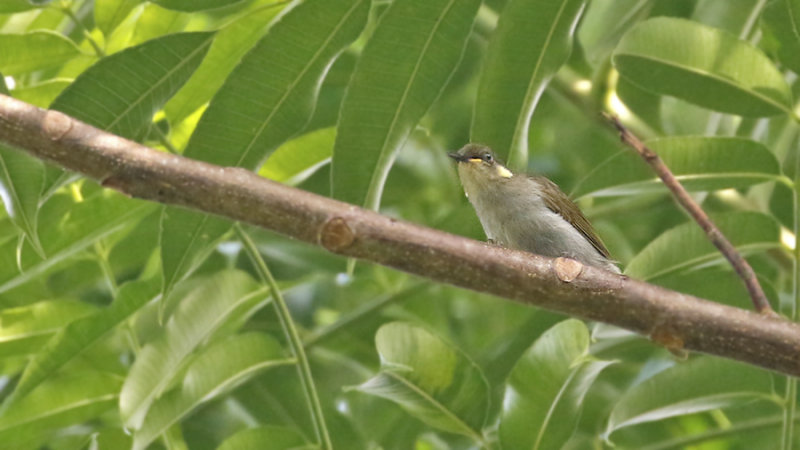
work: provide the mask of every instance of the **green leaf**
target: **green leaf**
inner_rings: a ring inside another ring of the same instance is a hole
[[[259,171],[259,175],[280,182],[296,186],[322,165],[330,160],[332,154],[336,132],[336,127],[329,127],[313,131],[292,140],[279,147],[268,159]]]
[[[94,345],[118,325],[128,319],[156,296],[160,289],[160,281],[155,278],[150,280],[129,282],[121,286],[114,302],[108,307],[89,316],[71,323],[49,341],[43,349],[34,356],[25,369],[13,394],[5,403],[9,404],[31,392],[35,387],[55,374],[59,369]]]
[[[780,166],[772,152],[761,143],[743,138],[723,137],[678,136],[650,140],[645,143],[659,155],[676,177],[688,191],[707,191],[729,188],[742,188],[768,181],[774,181],[780,177]],[[610,158],[596,168],[580,183],[572,195],[579,197],[587,195],[604,196],[641,194],[667,191],[662,182],[649,165],[636,152],[625,150]]]
[[[153,116],[191,75],[203,59],[212,41],[213,33],[199,32],[171,34],[127,49],[104,58],[81,74],[51,105],[51,109],[56,109],[104,130],[134,140],[141,139],[149,127]]]
[[[48,300],[25,306],[0,310],[0,355],[26,354],[36,352],[51,335],[72,321],[92,313],[97,309],[88,303],[71,300]]]
[[[143,0],[95,0],[94,7],[94,16],[96,25],[103,33],[107,39],[119,24],[120,25],[134,8],[143,2]]]
[[[319,447],[309,444],[298,432],[293,429],[284,427],[264,425],[257,428],[246,429],[238,432],[224,441],[216,450],[282,450],[286,449],[299,450],[314,449]]]
[[[39,7],[28,0],[4,0],[0,5],[0,14],[4,14],[24,11],[32,9]]]
[[[605,62],[621,37],[632,25],[648,15],[654,6],[650,0],[594,0],[589,2],[585,13],[577,32],[577,38],[587,59],[593,66],[597,66]]]
[[[769,3],[764,9],[761,17],[767,37],[765,46],[772,47],[779,61],[797,74],[800,74],[800,0],[778,0]]]
[[[0,245],[0,293],[4,293],[31,281],[36,280],[55,266],[80,253],[90,246],[116,232],[133,227],[143,217],[154,210],[155,205],[141,201],[129,199],[122,195],[110,192],[102,192],[75,204],[64,206],[62,201],[48,201],[40,212],[40,221],[51,225],[39,230],[40,241],[47,257],[43,259],[24,248],[20,257],[21,271],[17,268],[16,242],[6,242]]]
[[[367,43],[358,61],[342,105],[332,160],[332,193],[336,198],[372,209],[378,208],[385,181],[397,153],[421,118],[441,93],[460,61],[480,3],[476,0],[395,0],[383,14],[377,27]]]
[[[631,82],[645,89],[664,95],[674,96],[703,107],[722,112],[755,117],[791,113],[792,99],[790,90],[782,75],[760,50],[724,31],[682,19],[659,17],[639,23],[624,36],[614,53],[613,60],[618,71]]]
[[[95,372],[75,372],[67,376],[55,379],[41,385],[28,396],[12,406],[0,416],[0,441],[6,446],[39,440],[47,433],[57,428],[79,424],[114,408],[121,382],[119,376]],[[37,445],[27,448],[38,448]]]
[[[570,319],[556,325],[542,335],[522,356],[510,374],[506,387],[499,429],[499,437],[503,448],[514,449],[521,448],[540,449],[561,448],[572,435],[579,419],[584,396],[602,370],[614,362],[597,360],[589,355],[590,338],[588,330],[582,321]]]
[[[312,113],[319,86],[327,68],[335,57],[358,36],[365,25],[369,9],[369,0],[309,0],[298,5],[283,16],[242,60],[215,95],[202,117],[184,152],[184,156],[226,166],[238,166],[255,170],[269,153],[289,138],[302,130]],[[165,294],[178,282],[210,251],[208,247],[230,229],[230,225],[204,214],[188,213],[167,207],[162,223],[161,243],[171,246],[161,252]]]
[[[188,356],[218,329],[244,309],[249,310],[265,300],[266,292],[264,288],[259,288],[253,279],[241,272],[233,271],[221,271],[204,280],[183,299],[175,312],[166,325],[162,334],[141,350],[124,383],[120,397],[120,409],[121,417],[126,426],[135,429],[140,428],[151,405],[168,387]]]
[[[296,360],[285,358],[279,343],[269,336],[256,332],[233,336],[212,346],[200,354],[190,365],[184,378],[182,387],[158,399],[149,410],[141,428],[134,435],[133,450],[142,450],[172,425],[177,423],[201,404],[218,397],[266,369],[281,365],[292,364]]]
[[[550,79],[567,60],[571,52],[575,28],[584,6],[584,0],[510,0],[503,9],[496,28],[490,40],[484,62],[475,103],[470,141],[489,145],[512,167],[527,167],[528,155],[528,129],[531,117],[541,95]]]
[[[26,102],[31,103],[37,106],[44,108],[48,107],[63,90],[72,83],[72,80],[59,78],[47,80],[36,84],[23,87],[18,87],[13,90],[13,97]]]
[[[285,3],[277,3],[272,7],[255,11],[227,25],[218,31],[206,57],[189,80],[167,103],[164,108],[167,116],[173,124],[179,123],[208,102],[219,89],[244,55],[267,33],[275,17],[283,10]]]
[[[218,8],[229,6],[244,0],[151,0],[155,3],[165,8],[175,10],[187,12],[192,12]]]
[[[409,413],[430,426],[450,432],[466,435],[478,442],[483,442],[481,431],[486,419],[488,409],[489,387],[479,367],[464,354],[424,329],[402,322],[395,322],[381,326],[376,335],[376,344],[381,360],[381,369],[378,374],[358,387],[359,391],[388,399],[400,405]]]
[[[42,162],[22,152],[0,145],[0,182],[7,195],[3,197],[7,213],[15,225],[28,239],[39,254],[43,254],[37,231],[37,218],[40,196],[44,185],[45,171]]]
[[[657,374],[626,391],[614,406],[609,419],[606,436],[619,429],[642,423],[660,420],[671,417],[718,409],[748,402],[760,398],[771,398],[773,388],[771,376],[767,371],[740,363],[718,358],[702,356],[685,363],[678,364]]]
[[[664,232],[638,253],[629,263],[625,269],[625,275],[645,281],[697,266],[708,264],[723,258],[696,222],[689,221]],[[780,247],[779,225],[771,216],[754,212],[733,212],[710,217],[724,235],[742,252],[751,252]]]
[[[56,68],[75,58],[90,58],[84,55],[72,41],[57,33],[49,31],[35,31],[24,34],[0,34],[0,46],[3,50],[0,54],[0,72],[7,76],[21,75],[40,70]]]

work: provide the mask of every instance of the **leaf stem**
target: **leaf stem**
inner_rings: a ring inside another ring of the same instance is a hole
[[[81,31],[84,37],[94,50],[97,56],[100,58],[107,56],[105,52],[94,39],[91,35],[87,28],[83,25],[82,21],[75,14],[68,5],[64,5],[59,9],[72,20]]]
[[[260,277],[268,286],[272,297],[275,310],[293,354],[298,362],[298,370],[318,442],[323,449],[329,450],[333,449],[318,394],[315,387],[309,363],[300,338],[285,301],[277,284],[255,244],[250,237],[238,223],[234,228],[244,248],[254,265]]]

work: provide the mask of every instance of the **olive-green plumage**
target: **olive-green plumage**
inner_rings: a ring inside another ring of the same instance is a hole
[[[619,273],[619,269],[610,258],[609,253],[589,222],[577,206],[552,182],[544,177],[515,174],[498,161],[490,148],[477,144],[468,144],[457,152],[448,154],[458,162],[458,172],[467,197],[472,204],[489,239],[500,245],[552,257],[566,256],[593,266]]]

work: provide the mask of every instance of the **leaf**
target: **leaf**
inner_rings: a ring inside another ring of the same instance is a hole
[[[314,449],[319,447],[311,445],[296,431],[290,428],[277,426],[264,425],[256,428],[245,429],[238,432],[224,441],[216,450],[279,450],[290,449],[295,450]]]
[[[481,431],[486,419],[488,409],[489,387],[479,367],[464,354],[424,329],[402,322],[394,322],[381,326],[376,335],[376,345],[381,361],[381,369],[379,373],[358,387],[359,391],[391,400],[428,425],[450,432],[466,435],[478,442],[482,442]]]
[[[662,371],[639,384],[625,391],[611,412],[606,432],[606,436],[619,429],[642,423],[655,421],[677,416],[718,409],[740,404],[759,398],[771,398],[772,388],[771,374],[761,369],[724,359],[702,356]]]
[[[37,232],[37,218],[40,196],[43,188],[45,173],[43,163],[39,160],[19,151],[13,150],[0,144],[0,186],[5,192],[3,199],[7,213],[15,225],[26,237],[40,255],[44,254]]]
[[[133,450],[144,449],[172,425],[177,423],[201,404],[216,398],[263,371],[269,368],[294,363],[294,359],[285,358],[279,343],[270,336],[257,333],[249,333],[234,336],[215,344],[200,354],[190,365],[184,378],[182,387],[158,399],[149,410],[141,428],[134,435]]]
[[[635,23],[647,16],[653,8],[653,3],[648,0],[595,0],[588,3],[586,11],[577,32],[577,37],[587,59],[593,66],[597,66],[605,62],[616,45],[622,35],[626,31]]]
[[[103,33],[107,39],[120,23],[122,23],[132,10],[137,6],[143,2],[143,0],[95,0],[94,15],[96,25]]]
[[[285,3],[276,3],[272,7],[252,12],[230,23],[218,31],[206,57],[189,80],[185,84],[165,105],[165,113],[172,123],[176,124],[185,119],[198,109],[207,103],[223,84],[236,65],[253,45],[266,34],[276,16],[284,9]]]
[[[297,185],[322,165],[330,160],[332,154],[336,132],[336,127],[330,127],[313,131],[290,141],[278,148],[268,159],[259,171],[259,175],[273,180],[291,185]]]
[[[72,80],[58,78],[44,81],[39,83],[24,87],[18,87],[13,90],[13,97],[15,98],[35,105],[44,108],[51,104],[56,97],[68,86],[72,83]]]
[[[774,181],[780,177],[780,166],[772,152],[761,143],[744,138],[726,137],[677,136],[650,140],[645,143],[660,156],[666,165],[688,191],[707,191],[729,188],[742,188],[768,181]],[[665,192],[666,188],[650,166],[635,152],[626,150],[613,156],[597,167],[580,183],[573,195],[579,197],[587,195],[604,196],[641,194],[655,192]]]
[[[117,326],[129,318],[156,296],[160,289],[160,280],[156,278],[148,280],[128,282],[120,287],[115,300],[110,306],[91,315],[75,321],[71,323],[58,333],[31,359],[22,375],[12,396],[5,401],[7,405],[25,396],[41,383],[51,377],[62,367],[91,347]]]
[[[70,425],[76,425],[113,409],[119,391],[120,379],[114,375],[96,372],[75,372],[67,376],[51,380],[40,386],[28,396],[12,406],[0,416],[0,441],[6,446],[16,443],[35,442],[52,430]]]
[[[499,429],[499,438],[504,449],[520,448],[540,449],[561,448],[572,435],[579,419],[584,396],[602,370],[614,362],[597,360],[589,355],[590,338],[588,330],[581,320],[569,319],[554,326],[540,337],[519,360],[510,375],[506,387]]]
[[[20,260],[22,272],[19,270],[16,261],[16,242],[6,242],[0,245],[0,293],[4,293],[36,279],[57,265],[78,254],[91,245],[114,233],[133,226],[143,217],[154,210],[154,205],[142,201],[129,199],[119,194],[108,192],[103,192],[77,203],[64,206],[59,202],[49,201],[40,212],[40,220],[51,225],[39,230],[40,240],[45,253],[48,257],[44,260],[28,251],[23,251]]]
[[[60,34],[50,31],[36,31],[24,34],[0,34],[0,46],[3,50],[0,54],[0,72],[7,76],[23,75],[35,71],[56,68],[76,58],[90,58],[81,52],[73,42]]]
[[[140,429],[152,402],[162,394],[172,381],[174,376],[189,355],[217,330],[244,308],[248,310],[266,298],[265,288],[259,288],[253,279],[241,272],[233,271],[221,271],[206,279],[186,296],[166,325],[162,334],[142,349],[127,376],[120,395],[120,412],[122,420],[129,428]]]
[[[792,108],[792,98],[790,90],[782,75],[760,50],[726,32],[683,19],[659,17],[639,23],[623,37],[613,55],[613,62],[620,74],[636,85],[659,94],[674,96],[703,107],[718,111],[752,117],[759,117],[790,113]]]
[[[165,8],[179,11],[192,12],[218,8],[229,6],[244,0],[151,0],[155,3]]]
[[[630,277],[646,281],[676,272],[720,260],[722,256],[709,240],[696,222],[690,221],[675,227],[661,234],[637,254],[626,267],[624,273]],[[767,215],[754,212],[731,212],[710,217],[723,234],[741,252],[750,252],[780,247],[779,226],[775,219]]]
[[[184,152],[184,156],[226,166],[237,166],[255,170],[266,156],[279,145],[302,130],[312,113],[319,85],[331,61],[358,36],[365,25],[369,9],[369,0],[309,0],[288,11],[244,57],[215,95],[202,117]],[[175,208],[167,208],[162,223],[161,243],[169,243],[170,248],[162,252],[164,292],[168,293],[175,283],[184,278],[210,250],[209,245],[217,241],[231,226],[224,221],[206,215],[179,211]]]
[[[773,49],[779,61],[794,72],[800,75],[800,0],[777,0],[767,4],[761,16],[762,23],[767,35],[765,46],[772,44]]]
[[[584,6],[584,0],[510,0],[503,9],[496,28],[489,42],[479,83],[473,118],[470,141],[489,145],[512,167],[527,167],[528,153],[528,129],[531,117],[541,95],[550,79],[567,60],[571,52],[574,31]]]
[[[33,353],[54,333],[74,320],[94,312],[96,308],[90,304],[73,300],[48,300],[25,306],[0,310],[0,355],[26,354]]]
[[[37,5],[33,4],[27,0],[4,0],[0,5],[0,14],[4,14],[24,11],[32,9],[37,8]]]
[[[53,103],[51,107],[104,130],[134,140],[141,139],[149,127],[153,116],[191,75],[205,56],[214,35],[207,32],[173,34],[149,41],[103,58],[80,75]]]
[[[377,210],[388,173],[397,153],[413,129],[442,91],[460,62],[480,1],[476,0],[396,0],[386,10],[358,60],[342,105],[332,160],[332,194],[338,199]]]

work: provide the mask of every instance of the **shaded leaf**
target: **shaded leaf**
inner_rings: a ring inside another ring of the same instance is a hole
[[[766,46],[772,47],[779,61],[797,74],[800,74],[800,0],[778,0],[769,3],[764,9],[761,18],[768,35]]]
[[[81,373],[77,372],[68,376],[55,379],[41,385],[28,396],[4,411],[0,418],[0,442],[7,445],[29,442],[35,442],[52,430],[70,425],[76,425],[114,408],[121,382],[118,376],[96,372]]]
[[[443,89],[459,63],[480,3],[478,0],[395,0],[383,14],[377,27],[367,43],[357,63],[342,104],[332,160],[332,193],[336,198],[373,209],[378,208],[385,181],[397,153],[413,129]]]
[[[177,309],[167,323],[162,334],[142,349],[127,376],[120,395],[120,411],[123,422],[129,427],[135,429],[140,428],[152,403],[167,389],[186,358],[211,335],[244,308],[248,310],[266,299],[266,291],[258,286],[252,278],[242,272],[230,271],[221,271],[204,280],[183,299]]]
[[[216,450],[282,450],[286,449],[301,450],[319,448],[308,443],[301,434],[291,428],[265,425],[257,428],[250,428],[238,432],[224,441]]]
[[[148,412],[140,430],[135,433],[133,449],[144,449],[155,439],[201,404],[210,401],[265,370],[279,365],[292,364],[296,360],[285,358],[279,343],[270,336],[257,333],[248,333],[234,336],[213,345],[201,353],[190,365],[183,380],[182,387],[156,400]]]
[[[503,9],[496,28],[490,40],[480,79],[474,111],[470,140],[490,146],[511,166],[520,168],[527,167],[528,153],[528,129],[531,117],[541,95],[550,79],[567,60],[571,52],[574,31],[584,6],[583,0],[510,0]]]
[[[152,117],[191,75],[203,59],[213,38],[213,33],[197,32],[167,35],[105,57],[81,74],[51,105],[51,109],[56,109],[104,130],[134,140],[141,139],[152,121]]]
[[[758,117],[789,113],[792,107],[792,98],[790,90],[782,75],[760,50],[724,31],[682,19],[659,17],[640,22],[623,37],[613,55],[613,61],[620,74],[644,89],[664,95],[670,95],[713,110],[746,116]]]
[[[543,334],[525,353],[519,360],[509,376],[503,402],[503,411],[500,419],[499,436],[503,448],[513,449],[520,448],[540,449],[561,448],[572,435],[579,419],[584,396],[602,370],[614,362],[597,360],[589,355],[590,339],[588,329],[581,321],[569,319],[554,326]]]
[[[18,228],[30,241],[39,254],[43,254],[37,231],[37,218],[40,196],[44,185],[45,171],[42,162],[22,152],[10,149],[0,144],[0,188],[5,191],[2,197],[9,217]]]
[[[137,6],[143,2],[143,0],[95,0],[94,7],[94,15],[96,26],[105,34],[107,39],[109,36],[121,22],[123,22],[130,12]]]
[[[117,326],[129,318],[157,295],[160,289],[160,283],[157,278],[145,281],[136,281],[127,283],[121,286],[114,302],[108,307],[89,316],[72,322],[56,335],[31,359],[22,375],[12,396],[6,400],[6,405],[25,396],[34,388],[57,372],[60,368],[95,344]]]
[[[35,31],[24,34],[0,34],[0,46],[3,50],[0,54],[0,72],[7,76],[21,75],[30,72],[58,67],[77,57],[90,58],[83,54],[73,42],[60,34],[49,31]]]
[[[741,188],[768,181],[775,181],[780,175],[780,166],[772,152],[761,143],[743,138],[723,137],[678,136],[650,140],[645,143],[657,153],[685,188],[690,191],[707,191],[728,188]],[[636,153],[626,149],[613,156],[597,167],[579,185],[572,195],[579,197],[586,195],[604,196],[640,194],[654,192],[666,192],[666,188],[650,166]]]
[[[238,166],[255,170],[266,156],[283,142],[302,130],[312,113],[319,85],[330,62],[358,36],[365,25],[369,9],[369,0],[309,0],[298,5],[283,16],[242,60],[215,95],[202,117],[184,152],[184,156],[226,166]],[[167,208],[162,223],[161,243],[170,245],[161,252],[165,294],[210,252],[209,246],[220,238],[231,227],[225,221],[205,215],[180,211],[175,208]]]
[[[488,407],[489,387],[479,367],[460,351],[424,329],[403,322],[395,322],[381,326],[376,335],[376,344],[381,360],[381,369],[378,374],[358,387],[359,391],[391,400],[428,425],[447,431],[466,435],[478,442],[482,442],[481,431],[486,419]]]
[[[773,388],[770,374],[761,369],[724,359],[703,356],[675,366],[660,372],[639,384],[625,391],[611,412],[606,432],[608,436],[616,430],[641,423],[654,421],[676,416],[723,408],[751,401],[758,398],[771,398]]]
[[[648,280],[686,269],[721,260],[722,256],[709,240],[703,231],[695,221],[689,221],[664,232],[638,253],[628,264],[623,273],[639,280]],[[775,219],[767,215],[754,212],[731,212],[710,217],[723,234],[743,253],[780,247],[779,226]]]

